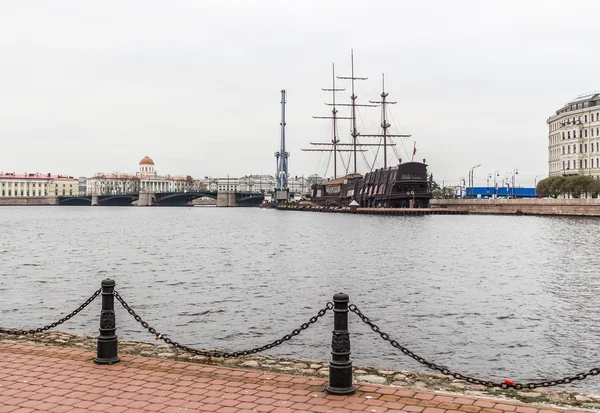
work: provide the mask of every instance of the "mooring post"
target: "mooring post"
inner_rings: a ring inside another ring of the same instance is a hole
[[[119,362],[118,351],[118,342],[116,333],[116,326],[114,306],[114,295],[115,281],[110,279],[106,279],[101,282],[102,292],[102,307],[100,321],[100,326],[97,347],[97,358],[93,361],[97,364],[111,364]]]
[[[342,293],[338,293],[333,296],[334,308],[334,327],[332,339],[332,348],[329,373],[329,383],[326,389],[329,393],[336,394],[348,394],[353,393],[355,389],[352,384],[352,362],[350,359],[350,340],[348,328],[348,309],[349,295]]]

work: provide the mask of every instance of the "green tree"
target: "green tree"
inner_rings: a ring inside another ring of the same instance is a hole
[[[454,188],[450,187],[445,187],[441,189],[436,189],[432,191],[433,198],[436,199],[452,199],[456,198],[456,192]]]
[[[549,190],[548,195],[549,195],[554,198],[557,198],[560,194],[564,195],[565,191],[564,185],[565,185],[566,178],[562,176],[553,176],[555,177],[546,178],[550,180],[549,183]]]
[[[546,196],[550,195],[550,178],[546,178],[539,181],[536,186],[536,194]]]
[[[536,192],[541,195],[547,195],[555,198],[561,195],[565,196],[570,196],[574,198],[586,197],[590,196],[597,197],[600,193],[600,181],[597,180],[590,176],[576,175],[570,176],[555,176],[544,179],[539,182],[536,187]]]
[[[590,186],[590,194],[593,198],[597,198],[600,194],[600,181],[597,179],[593,179],[593,183]]]
[[[432,191],[441,189],[439,185],[434,181],[433,174],[431,173],[429,174],[428,175],[428,182],[429,190]]]

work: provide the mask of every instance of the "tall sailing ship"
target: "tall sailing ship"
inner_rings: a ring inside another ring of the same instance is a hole
[[[393,134],[389,132],[390,124],[387,118],[387,105],[398,103],[386,100],[389,94],[385,92],[385,76],[382,74],[382,87],[381,100],[371,101],[367,104],[358,104],[355,92],[355,81],[369,79],[365,77],[357,77],[354,73],[354,55],[352,50],[351,55],[351,76],[335,76],[335,66],[333,64],[332,87],[321,89],[332,94],[332,103],[326,103],[332,107],[331,116],[314,116],[313,118],[331,120],[333,125],[331,142],[310,142],[315,148],[301,149],[304,151],[329,152],[333,159],[333,178],[321,184],[314,184],[312,190],[312,201],[319,204],[347,206],[354,202],[363,207],[416,208],[427,208],[432,195],[428,183],[426,162],[414,162],[414,156],[417,150],[413,147],[412,161],[403,163],[396,150],[392,138],[407,138],[411,136],[407,134]],[[357,131],[357,107],[381,107],[381,134],[362,134]],[[364,176],[358,172],[357,166],[358,154],[362,155],[367,160],[365,153],[369,147],[376,147],[375,157],[368,171]],[[336,79],[351,81],[351,103],[336,103],[336,93],[346,89],[336,87]],[[341,142],[338,135],[338,120],[349,120],[351,141],[347,143]],[[388,147],[394,149],[398,163],[388,167]],[[349,116],[339,116],[337,106],[348,107],[352,110]],[[383,167],[374,170],[381,147],[383,154]],[[361,143],[358,138],[380,138],[379,143]],[[344,175],[338,177],[338,158],[344,168]],[[344,155],[349,155],[345,164]],[[351,164],[354,171],[349,171]]]

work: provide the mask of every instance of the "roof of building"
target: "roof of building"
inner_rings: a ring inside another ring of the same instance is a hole
[[[136,175],[135,174],[117,173],[106,174],[102,173],[98,173],[98,174],[88,178],[88,180],[95,179],[138,179]]]
[[[324,185],[339,185],[350,179],[362,178],[362,175],[358,173],[352,173],[336,179],[331,180],[324,182]]]
[[[58,175],[53,175],[49,173],[45,174],[33,173],[18,174],[14,173],[0,173],[0,179],[26,180],[52,180],[57,179],[68,178],[66,176]]]
[[[599,91],[595,91],[595,92],[588,93],[581,95],[578,96],[572,100],[567,103],[567,105],[570,104],[581,101],[592,99],[598,97],[600,97],[600,93]]]
[[[139,165],[154,165],[154,162],[150,157],[146,156],[140,161]]]
[[[163,178],[165,178],[169,180],[178,181],[186,181],[194,179],[190,176],[174,176],[168,175]]]

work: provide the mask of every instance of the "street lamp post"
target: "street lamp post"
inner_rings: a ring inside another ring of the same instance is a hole
[[[463,186],[465,186],[465,178],[463,177],[461,177],[459,181],[459,182],[460,195],[461,199],[464,198],[463,191]]]
[[[496,180],[496,177],[499,177],[499,171],[495,171],[494,174],[494,198],[497,198],[497,194],[498,188]]]
[[[489,181],[492,176],[492,174],[488,173],[487,176],[487,182],[486,195],[489,195]]]
[[[512,178],[512,198],[514,198],[515,192],[515,185],[516,175],[518,174],[518,170],[516,167],[513,171]]]
[[[481,166],[480,164],[473,166],[469,171],[469,176],[470,182],[469,184],[472,189],[472,193],[471,195],[473,198],[474,194],[474,188],[473,190],[474,184],[474,175],[473,170]]]

